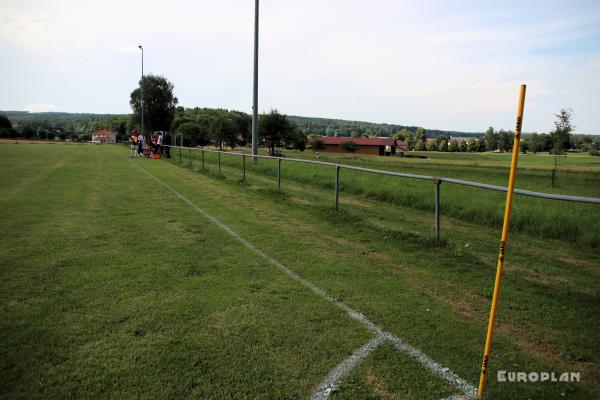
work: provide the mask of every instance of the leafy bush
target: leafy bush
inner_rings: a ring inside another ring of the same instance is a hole
[[[340,148],[345,151],[350,153],[354,153],[357,149],[357,146],[355,142],[351,141],[346,141],[339,144]]]

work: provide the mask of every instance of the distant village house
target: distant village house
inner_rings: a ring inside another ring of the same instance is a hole
[[[116,143],[116,137],[117,133],[107,130],[99,130],[92,133],[92,142],[95,143],[105,143],[112,144]]]

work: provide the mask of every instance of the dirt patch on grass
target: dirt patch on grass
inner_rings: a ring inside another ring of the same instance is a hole
[[[479,320],[483,317],[483,312],[475,310],[472,305],[476,300],[474,296],[470,296],[465,293],[465,295],[462,299],[446,297],[425,288],[424,289],[424,293],[441,303],[449,305],[453,311],[454,315],[457,320],[473,322]],[[463,299],[468,297],[472,300],[470,302],[463,300]]]
[[[571,256],[559,256],[558,259],[567,264],[593,272],[598,273],[600,272],[600,263],[595,263],[590,261],[575,257]]]
[[[560,290],[567,288],[573,292],[584,293],[593,296],[596,289],[591,287],[583,287],[580,285],[563,276],[551,276],[533,271],[529,269],[517,267],[512,267],[513,270],[518,272],[522,279],[540,286],[542,286],[551,290]]]
[[[526,352],[550,364],[557,369],[565,371],[576,371],[580,372],[584,378],[587,377],[586,382],[589,386],[596,394],[600,394],[600,382],[593,377],[598,375],[597,369],[594,363],[590,361],[567,361],[565,351],[547,342],[533,341],[526,338],[524,333],[534,331],[541,332],[545,329],[537,326],[533,327],[531,326],[519,329],[509,324],[498,321],[497,326],[498,331],[514,340],[514,342]],[[564,333],[554,331],[551,336],[559,337]],[[549,335],[543,334],[539,337],[548,337]]]
[[[595,262],[578,257],[570,255],[567,256],[557,251],[548,250],[548,248],[541,249],[538,247],[530,247],[525,250],[529,253],[537,256],[559,260],[564,263],[570,266],[576,267],[591,272],[596,273],[600,273],[600,263]],[[560,249],[561,247],[557,245],[555,248]]]
[[[539,337],[550,338],[555,341],[566,333],[548,328],[539,325],[527,324],[516,326],[504,320],[498,319],[496,323],[496,330],[508,338],[524,351],[549,364],[556,368],[566,371],[581,371],[582,375],[589,377],[587,381],[590,386],[595,392],[600,393],[600,384],[592,377],[596,372],[593,362],[583,361],[567,361],[564,349],[559,348],[560,345],[554,344],[547,341],[536,341],[530,339],[532,333],[537,332]],[[489,316],[485,309],[478,310],[472,305],[482,303],[482,297],[464,291],[459,295],[451,298],[443,296],[429,290],[424,289],[426,294],[438,301],[450,306],[454,313],[456,319],[475,323],[479,321],[486,321]]]
[[[297,197],[293,196],[295,197],[290,197],[289,201],[290,200],[293,203],[300,205],[309,205],[311,206],[315,204],[315,203],[305,199]]]
[[[356,243],[352,241],[340,237],[332,236],[326,236],[327,239],[339,245],[344,246],[352,247],[356,245]]]
[[[363,369],[366,381],[373,389],[376,394],[382,399],[397,400],[401,400],[401,397],[395,394],[390,392],[387,388],[384,381],[378,376],[372,368],[367,366]]]

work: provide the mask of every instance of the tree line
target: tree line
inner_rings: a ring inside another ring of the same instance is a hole
[[[513,150],[515,132],[503,130],[496,131],[493,127],[489,127],[483,136],[457,140],[449,136],[442,135],[433,138],[429,138],[429,132],[422,128],[418,128],[414,133],[403,128],[392,137],[404,144],[408,150],[421,151],[464,152],[481,152],[490,151],[509,152]],[[549,134],[541,133],[523,134],[520,143],[520,151],[524,153],[531,152],[535,153],[539,152],[562,153],[571,149],[586,151],[593,155],[600,155],[600,138],[593,138],[589,135],[572,135],[573,128],[572,123],[572,109],[563,109],[555,115],[556,119],[554,123],[555,127]]]
[[[0,119],[0,137],[49,138],[90,140],[92,131],[107,129],[117,133],[117,140],[126,140],[132,130],[141,131],[141,117],[142,103],[144,108],[144,126],[146,132],[166,131],[181,137],[185,146],[201,146],[214,145],[221,149],[228,147],[246,146],[251,137],[251,116],[241,111],[209,108],[185,108],[178,105],[178,100],[174,93],[174,85],[163,76],[150,74],[144,77],[130,95],[130,103],[133,113],[128,115],[95,114],[4,112],[5,116]],[[408,150],[454,152],[512,151],[514,132],[502,130],[496,131],[491,126],[483,135],[475,133],[460,133],[463,140],[453,138],[453,132],[397,125],[282,115],[276,109],[259,116],[259,136],[263,145],[269,148],[271,155],[280,145],[289,149],[304,150],[308,145],[312,147],[318,146],[316,136],[365,137],[391,137],[404,143]],[[521,152],[550,152],[559,153],[572,149],[587,151],[596,156],[600,150],[600,139],[584,135],[572,135],[572,109],[563,109],[556,115],[555,128],[549,133],[523,135],[520,145]],[[353,148],[347,145],[349,152]]]
[[[419,129],[424,129],[416,126],[407,126],[396,124],[376,123],[360,121],[296,116],[289,116],[290,119],[297,125],[298,129],[308,136],[314,134],[326,136],[341,137],[391,137],[396,133],[402,130],[414,133]],[[481,136],[481,132],[457,132],[453,131],[429,129],[427,132],[432,137],[456,135],[467,137],[472,137]]]
[[[177,108],[170,129],[175,135],[181,135],[184,146],[202,146],[213,145],[222,150],[226,147],[233,148],[240,146],[246,146],[251,140],[251,125],[252,119],[249,114],[239,111],[222,109],[200,108]],[[303,151],[307,144],[307,138],[286,115],[281,114],[276,110],[272,110],[268,113],[264,113],[259,116],[259,128],[261,144],[270,149],[270,154],[274,153],[277,147],[283,147]]]

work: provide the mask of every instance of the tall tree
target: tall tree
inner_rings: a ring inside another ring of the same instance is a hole
[[[447,152],[448,150],[448,142],[445,140],[447,139],[444,139],[440,141],[438,146],[438,150],[442,152]]]
[[[268,147],[269,147],[269,154],[273,155],[275,147],[281,145],[281,142],[287,140],[293,131],[295,127],[292,122],[288,119],[286,115],[281,114],[276,110],[271,110],[270,113],[261,115],[259,121],[260,126],[259,130],[261,137],[265,139]]]
[[[460,151],[460,147],[459,143],[455,140],[451,140],[449,143],[448,150],[450,152],[458,152]]]
[[[514,135],[514,133],[510,131],[506,131],[502,129],[498,132],[497,138],[498,136],[498,141],[497,148],[503,151],[507,152],[512,150]]]
[[[486,144],[485,139],[484,137],[480,137],[477,141],[477,151],[480,152],[485,152],[486,150]]]
[[[493,151],[497,149],[498,143],[498,136],[495,132],[493,127],[489,127],[486,132],[484,136],[485,143],[485,147],[486,151]]]
[[[397,132],[393,135],[393,139],[402,141],[406,141],[408,138],[410,134],[407,129],[403,129]]]
[[[416,145],[416,141],[413,135],[411,134],[410,133],[406,140],[408,150],[414,150]]]
[[[420,127],[416,129],[415,138],[416,142],[421,141],[425,142],[427,137],[425,128]]]
[[[205,146],[210,143],[210,137],[207,130],[197,122],[187,121],[179,124],[175,132],[183,134],[184,140],[193,146]]]
[[[573,127],[571,124],[572,113],[573,113],[571,109],[561,109],[559,113],[554,115],[558,118],[554,121],[555,128],[550,134],[553,144],[553,149],[557,152],[561,152],[567,150],[571,147],[571,141],[570,143],[571,134]]]
[[[241,112],[236,112],[232,111],[231,113],[238,133],[241,145],[245,146],[248,141],[249,141],[251,133],[251,116],[245,113]]]
[[[238,131],[236,126],[232,119],[225,117],[217,117],[210,121],[209,129],[210,135],[214,143],[222,150],[224,145],[231,147],[237,146],[238,142]]]
[[[174,85],[164,77],[150,74],[145,76],[142,82],[140,81],[140,87],[143,84],[144,102],[144,121],[145,129],[150,132],[155,131],[166,131],[171,127],[175,114],[175,110],[178,100],[173,93]],[[133,118],[137,123],[141,123],[141,92],[139,86],[130,94],[130,102],[133,112]]]
[[[467,151],[470,152],[474,152],[478,151],[478,144],[477,139],[473,138],[469,138],[467,142]]]

